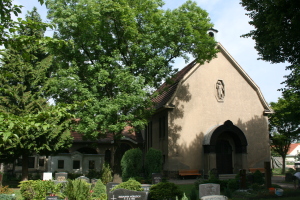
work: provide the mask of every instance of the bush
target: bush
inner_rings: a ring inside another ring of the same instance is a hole
[[[96,181],[96,183],[92,190],[93,190],[92,195],[93,199],[97,198],[97,200],[99,199],[100,200],[105,200],[107,199],[106,188],[106,187],[100,179]]]
[[[65,188],[64,193],[67,198],[71,200],[91,200],[92,198],[91,188],[91,184],[90,184],[83,180],[79,179],[71,180],[69,179],[67,183]]]
[[[13,192],[14,191],[7,186],[3,186],[1,187],[0,185],[0,194],[12,194]]]
[[[44,200],[47,195],[47,194],[51,193],[53,194],[57,194],[57,196],[60,196],[60,191],[62,187],[62,184],[56,184],[52,181],[32,180],[28,180],[30,181],[21,181],[21,184],[19,185],[20,189],[20,192],[24,200],[33,200],[31,199],[40,200],[38,199]]]
[[[142,171],[142,152],[140,149],[136,148],[135,149],[131,149],[125,152],[121,160],[122,176],[122,178],[123,182],[128,180],[128,179],[132,177],[139,177]]]
[[[189,199],[192,200],[198,200],[197,192],[195,188],[193,188],[190,193]]]
[[[104,163],[102,169],[101,175],[101,179],[103,183],[104,184],[106,185],[107,183],[112,181],[113,179],[112,173],[112,169],[111,169],[109,164],[108,163]]]
[[[141,187],[141,183],[131,178],[128,181],[124,182],[121,183],[113,188],[112,189],[111,191],[113,191],[117,189],[121,189],[120,188],[129,190],[138,191],[143,191],[145,190]]]
[[[231,191],[234,191],[239,189],[239,181],[235,179],[230,179],[229,181],[228,179],[227,188],[228,189]]]
[[[254,172],[253,175],[253,182],[259,184],[260,185],[264,184],[265,180],[264,182],[264,175],[258,170]]]
[[[17,198],[15,197],[10,194],[0,194],[0,199],[3,200],[14,200]]]
[[[177,198],[180,199],[183,197],[183,193],[176,184],[168,182],[161,182],[159,183],[151,186],[151,187],[149,191],[149,195],[151,199],[159,200],[163,199],[174,200]]]
[[[153,148],[150,148],[147,153],[145,157],[145,170],[146,176],[147,178],[151,178],[152,173],[161,173],[162,169],[162,155],[161,151],[157,150]]]

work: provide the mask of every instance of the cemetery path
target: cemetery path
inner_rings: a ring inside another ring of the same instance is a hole
[[[294,186],[293,182],[285,182],[285,176],[281,175],[275,175],[277,176],[272,176],[272,184],[276,184],[282,187],[283,188],[294,188]],[[194,182],[198,179],[170,179],[169,181],[179,185],[190,184],[194,184]]]

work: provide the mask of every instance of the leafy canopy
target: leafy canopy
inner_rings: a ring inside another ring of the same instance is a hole
[[[207,31],[213,26],[210,22],[207,12],[198,7],[194,2],[188,1],[178,8],[173,10],[162,10],[163,1],[158,0],[49,0],[45,3],[48,8],[48,18],[56,24],[57,30],[55,37],[69,42],[69,45],[58,48],[54,51],[56,67],[59,71],[56,75],[57,80],[52,92],[56,102],[65,102],[70,103],[88,100],[89,104],[76,110],[76,116],[81,119],[76,130],[91,138],[95,138],[104,133],[119,133],[127,126],[142,128],[147,122],[151,109],[151,90],[159,85],[167,78],[176,72],[172,66],[175,58],[182,57],[186,59],[191,54],[201,63],[211,60],[216,54],[216,43],[213,38],[208,36]]]

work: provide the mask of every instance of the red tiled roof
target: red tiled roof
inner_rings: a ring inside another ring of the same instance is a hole
[[[177,88],[178,84],[189,71],[196,65],[196,61],[195,60],[193,61],[181,70],[175,74],[173,78],[171,80],[171,84],[166,82],[159,87],[157,91],[159,94],[158,96],[152,99],[152,100],[155,104],[155,108],[158,109],[165,105],[168,102],[175,92]]]
[[[125,127],[121,134],[125,137],[129,139],[131,139],[139,143],[143,142],[143,139],[141,133],[133,131],[132,132],[132,127],[128,126],[126,127]],[[113,133],[109,133],[104,136],[98,139],[97,142],[102,143],[109,143],[113,141],[114,139],[114,135]],[[74,142],[81,142],[86,141],[83,138],[83,134],[76,132],[72,132],[71,135],[73,136],[74,140]]]
[[[290,144],[289,151],[288,150],[287,155],[291,154],[291,153],[294,149],[300,145],[300,143],[292,143],[294,144]]]

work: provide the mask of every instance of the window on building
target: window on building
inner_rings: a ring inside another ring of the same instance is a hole
[[[28,162],[28,168],[34,168],[35,166],[35,157],[29,157]]]
[[[89,160],[89,169],[95,169],[95,160]]]
[[[44,159],[39,159],[39,165],[40,167],[44,167]]]
[[[73,163],[73,169],[80,169],[80,161],[78,160],[74,160]]]
[[[57,168],[60,169],[64,169],[64,160],[58,160],[58,164]]]

